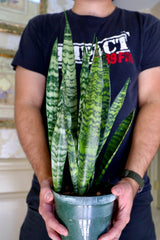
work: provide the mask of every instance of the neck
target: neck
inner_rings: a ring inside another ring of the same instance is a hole
[[[105,17],[109,15],[114,11],[115,7],[112,2],[112,0],[75,0],[74,7],[73,5],[72,11],[76,13],[76,14],[83,15],[90,15],[100,17]]]

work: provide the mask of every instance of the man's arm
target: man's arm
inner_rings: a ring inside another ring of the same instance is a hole
[[[42,75],[28,70],[21,67],[17,67],[16,74],[15,100],[15,121],[18,134],[20,141],[25,152],[29,160],[40,183],[47,178],[51,177],[51,169],[50,158],[47,145],[45,132],[44,129],[40,110],[42,103],[44,95],[45,87],[45,77]]]
[[[45,131],[42,120],[41,111],[41,106],[43,101],[45,89],[45,77],[40,74],[23,68],[18,66],[16,70],[16,76],[15,99],[15,118],[16,126],[19,138],[22,146],[30,162],[39,181],[40,185],[40,202],[39,211],[45,221],[47,230],[49,235],[51,239],[60,240],[59,234],[63,235],[67,235],[67,231],[56,219],[54,213],[54,202],[53,195],[51,191],[50,186],[52,183],[51,166],[50,155],[48,149]]]
[[[138,84],[139,106],[139,113],[136,122],[134,130],[131,148],[130,152],[125,168],[136,172],[143,177],[156,153],[158,149],[160,142],[160,67],[144,70],[139,76]],[[100,240],[110,240],[119,239],[122,231],[130,220],[130,215],[133,203],[133,201],[139,187],[136,181],[130,178],[124,178],[112,189],[112,193],[116,195],[118,200],[118,214],[116,218],[113,223],[113,226],[109,232],[101,237],[100,236]]]
[[[160,142],[160,67],[157,68],[146,70],[141,73],[139,77],[139,93],[138,91],[139,99],[139,106],[140,110],[138,116],[135,127],[134,132],[130,154],[127,161],[126,168],[134,171],[138,173],[143,177],[150,164],[158,149]]]

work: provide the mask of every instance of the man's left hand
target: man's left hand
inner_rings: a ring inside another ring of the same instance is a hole
[[[138,189],[138,184],[132,179],[128,178],[124,178],[116,185],[111,189],[112,193],[116,196],[117,196],[118,207],[117,212],[113,220],[111,229],[105,234],[100,237],[99,240],[117,240],[119,239],[123,229],[124,229],[130,220],[130,216],[132,207],[133,205],[133,201]]]

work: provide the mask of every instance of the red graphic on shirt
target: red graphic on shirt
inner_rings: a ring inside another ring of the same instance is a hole
[[[132,54],[128,52],[121,52],[117,54],[117,53],[106,54],[107,63],[110,64],[114,64],[118,63],[127,62],[133,63],[133,61]]]

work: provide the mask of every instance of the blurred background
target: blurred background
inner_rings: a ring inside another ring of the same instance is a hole
[[[18,240],[19,229],[25,216],[26,208],[25,199],[30,186],[33,172],[20,145],[15,129],[14,118],[14,72],[10,64],[16,52],[22,32],[29,19],[38,14],[59,12],[71,8],[73,4],[72,0],[4,0],[0,0],[0,217],[0,240]],[[157,240],[160,240],[160,150],[156,156],[149,169],[149,173],[153,187],[152,192],[154,200],[152,206],[153,215],[157,234]],[[122,8],[150,13],[160,18],[160,1],[156,0],[133,0],[115,0],[114,2],[118,7]]]

